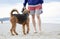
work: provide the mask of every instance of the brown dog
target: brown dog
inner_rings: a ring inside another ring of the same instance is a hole
[[[10,30],[12,35],[14,35],[14,34],[18,35],[18,33],[16,31],[16,23],[22,24],[23,30],[23,34],[26,35],[25,30],[25,24],[27,27],[27,33],[29,33],[29,12],[30,14],[29,10],[25,9],[21,12],[24,14],[19,14],[19,13],[18,10],[14,9],[11,11],[11,16],[10,14],[11,18],[10,16],[10,21],[12,25],[12,28]],[[15,10],[18,14],[13,14],[14,11],[15,13]]]

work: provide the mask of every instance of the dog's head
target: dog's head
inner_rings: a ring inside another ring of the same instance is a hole
[[[22,10],[23,15],[24,14],[29,14],[30,12],[28,9],[24,8]]]
[[[26,8],[23,12],[23,14],[29,14],[31,12],[28,10]]]

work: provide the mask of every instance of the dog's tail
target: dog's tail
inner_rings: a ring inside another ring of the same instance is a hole
[[[19,14],[18,10],[17,9],[13,9],[10,14],[12,15],[10,16],[13,16],[13,12],[17,12]]]

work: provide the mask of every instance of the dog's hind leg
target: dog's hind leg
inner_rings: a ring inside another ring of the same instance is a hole
[[[13,32],[13,27],[14,27],[12,23],[12,28],[10,30],[11,34],[14,35]]]
[[[13,21],[14,17],[11,17],[10,20],[12,26],[10,30],[11,34],[14,35],[13,33],[14,23],[14,19]]]
[[[12,35],[14,35],[15,32],[16,22],[11,22],[12,26],[12,28],[10,30]]]
[[[17,36],[18,34],[16,31],[16,24],[13,25],[15,25],[13,29],[14,32]]]

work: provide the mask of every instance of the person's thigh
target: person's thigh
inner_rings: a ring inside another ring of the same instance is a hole
[[[35,14],[38,15],[42,14],[42,9],[38,9],[40,10],[35,10]]]
[[[35,15],[35,10],[30,10],[30,15]]]

